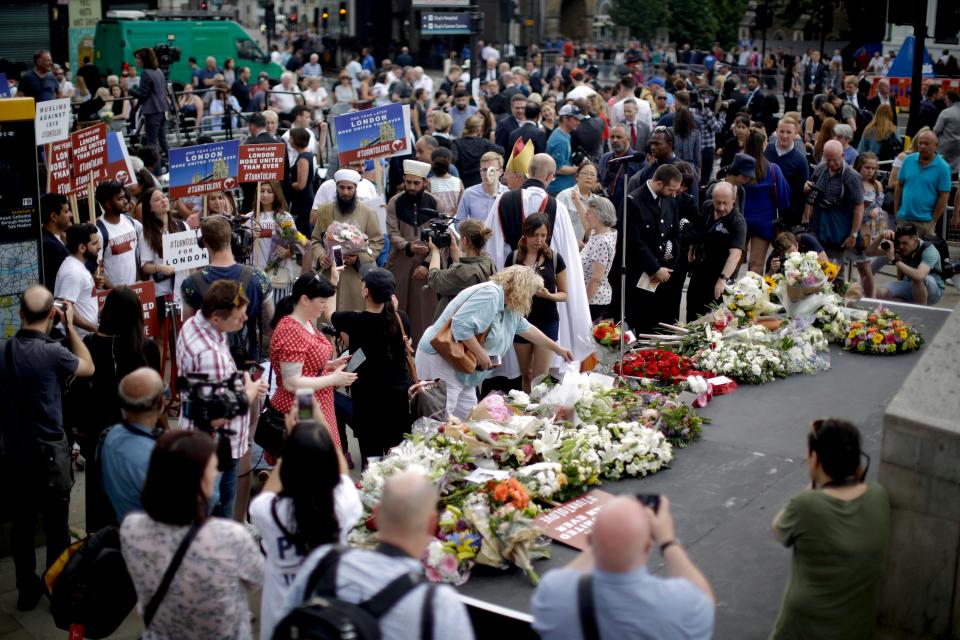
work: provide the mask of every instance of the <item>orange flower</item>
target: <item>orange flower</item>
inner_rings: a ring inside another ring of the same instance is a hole
[[[509,495],[509,490],[506,484],[502,483],[498,483],[494,488],[493,495],[494,499],[498,502],[507,502]]]

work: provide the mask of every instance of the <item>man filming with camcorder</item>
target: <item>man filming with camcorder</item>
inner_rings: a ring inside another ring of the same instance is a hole
[[[264,380],[253,381],[248,373],[239,373],[227,342],[226,334],[239,331],[247,320],[248,300],[239,281],[221,279],[212,283],[205,293],[200,311],[184,322],[177,343],[177,363],[180,373],[187,378],[186,401],[179,427],[186,429],[201,429],[220,439],[223,450],[218,447],[220,476],[219,483],[219,500],[214,506],[214,514],[231,519],[237,494],[237,469],[239,460],[249,450],[250,416],[249,406],[258,404],[266,394],[268,386]],[[229,441],[229,455],[226,455],[225,441]]]

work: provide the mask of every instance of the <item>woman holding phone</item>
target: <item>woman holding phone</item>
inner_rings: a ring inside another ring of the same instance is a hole
[[[335,348],[316,326],[318,319],[329,320],[330,313],[336,306],[336,287],[340,270],[332,269],[329,281],[320,274],[308,272],[300,276],[293,286],[292,293],[278,303],[271,325],[273,332],[270,347],[271,366],[277,373],[277,390],[270,401],[272,406],[283,414],[289,412],[294,404],[297,391],[303,389],[313,391],[331,436],[338,447],[340,443],[334,407],[334,388],[351,385],[357,378],[356,374],[345,371],[347,356],[332,360]]]

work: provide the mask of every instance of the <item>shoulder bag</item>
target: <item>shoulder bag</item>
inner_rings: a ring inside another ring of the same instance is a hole
[[[469,374],[475,372],[477,365],[476,356],[460,342],[454,339],[452,331],[452,322],[455,315],[469,299],[469,296],[450,317],[431,341],[431,346],[453,367],[459,371]],[[483,345],[492,325],[475,337],[478,342]]]
[[[285,415],[271,405],[269,394],[269,389],[272,385],[274,367],[272,363],[268,382],[268,394],[264,402],[264,408],[259,416],[254,437],[254,442],[261,447],[273,458],[279,457],[286,437],[286,430]]]
[[[414,382],[415,383],[419,382],[415,363],[414,352],[404,328],[402,320],[398,312],[394,311],[395,316],[401,333],[404,345],[404,349],[407,365],[411,376]]]
[[[177,549],[156,591],[144,609],[143,620],[145,629],[149,627],[172,582],[179,567],[182,563],[186,552],[204,523],[194,523],[184,537]]]

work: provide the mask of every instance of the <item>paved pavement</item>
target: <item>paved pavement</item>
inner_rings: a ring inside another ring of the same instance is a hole
[[[797,377],[756,388],[744,387],[735,398],[717,398],[703,413],[714,421],[705,430],[705,438],[679,454],[673,468],[649,478],[624,482],[621,491],[663,492],[671,495],[678,524],[678,535],[689,545],[694,560],[703,568],[718,594],[717,638],[765,638],[776,616],[789,565],[789,553],[774,543],[768,532],[769,518],[808,481],[803,462],[803,441],[798,432],[811,418],[830,411],[850,417],[863,426],[867,447],[877,466],[882,411],[919,355],[873,360],[869,375],[864,367],[864,357],[834,351],[834,369],[815,377]],[[0,558],[0,640],[62,640],[66,633],[53,625],[45,598],[33,612],[17,612],[12,559]],[[465,593],[525,611],[529,588],[518,575],[484,577],[478,574],[464,589]],[[79,535],[83,530],[83,476],[82,472],[73,490],[70,519],[71,529]],[[135,640],[143,630],[138,616],[134,612],[111,638]],[[936,307],[953,310],[960,301],[960,290],[950,285]],[[538,566],[540,570],[566,561],[572,553],[555,545],[555,560]],[[259,594],[250,594],[251,611],[258,612]],[[354,459],[360,460],[356,439],[349,438]],[[879,275],[878,284],[890,280],[889,273]],[[43,564],[44,550],[38,549],[38,564]]]

